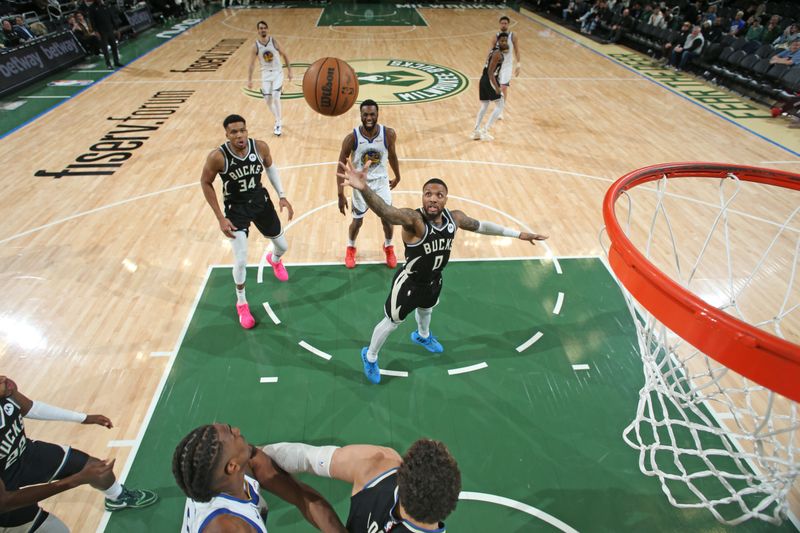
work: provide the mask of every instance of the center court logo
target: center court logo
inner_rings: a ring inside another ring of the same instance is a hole
[[[357,73],[359,84],[359,101],[371,99],[382,105],[395,105],[399,104],[428,102],[451,97],[463,92],[468,86],[468,79],[464,74],[449,67],[423,62],[395,59],[363,59],[347,61]],[[284,80],[282,100],[302,98],[302,78],[310,63],[292,63],[294,78],[291,84]],[[252,97],[261,98],[261,92],[257,87],[253,90],[243,88],[244,93]]]

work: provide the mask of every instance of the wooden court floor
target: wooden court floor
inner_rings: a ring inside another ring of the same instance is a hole
[[[169,358],[151,355],[172,351],[209,265],[231,262],[230,250],[200,192],[198,181],[205,155],[224,140],[221,120],[231,112],[247,117],[251,136],[268,141],[297,219],[288,232],[287,263],[342,261],[348,220],[337,211],[334,166],[343,137],[359,122],[356,109],[336,118],[319,117],[298,98],[283,101],[284,135],[272,137],[272,118],[263,101],[244,92],[255,22],[265,18],[294,63],[307,64],[327,54],[365,65],[390,59],[443,66],[463,74],[470,84],[450,98],[381,107],[380,121],[396,129],[402,177],[395,204],[416,206],[420,184],[435,175],[450,184],[450,208],[460,208],[476,218],[528,227],[551,236],[547,247],[460,234],[454,257],[599,256],[602,196],[610,182],[627,171],[659,162],[700,160],[752,164],[781,160],[781,169],[800,171],[799,158],[645,79],[531,19],[510,11],[421,9],[427,27],[316,27],[320,9],[262,10],[221,11],[6,138],[0,151],[3,225],[0,235],[0,352],[3,373],[13,377],[28,395],[64,407],[106,414],[116,423],[112,430],[53,423],[27,422],[29,436],[73,445],[100,457],[115,457],[121,472],[140,433]],[[469,141],[477,107],[477,81],[500,13],[509,14],[521,42],[522,75],[513,82],[505,119],[496,126],[494,142]],[[101,520],[101,497],[84,487],[53,499],[45,504],[76,531],[92,531]],[[360,259],[379,260],[382,235],[377,220],[369,216],[358,241]],[[765,216],[797,207],[796,196],[772,192],[753,198],[752,207]],[[213,49],[227,58],[212,71],[186,72]],[[251,239],[250,261],[257,264],[266,241]],[[104,149],[129,154],[101,160],[91,155],[105,141]],[[677,231],[694,233],[694,220],[678,219]],[[362,83],[362,97],[381,88]],[[122,136],[141,137],[119,145]]]

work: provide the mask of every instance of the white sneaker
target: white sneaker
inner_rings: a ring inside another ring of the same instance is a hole
[[[281,124],[276,124],[273,131],[274,135],[279,136],[281,136],[282,131],[281,128]]]
[[[472,133],[471,135],[471,139],[474,140],[480,140],[481,138],[481,132],[479,129],[475,129]]]
[[[480,140],[485,141],[490,141],[494,140],[494,137],[487,132],[489,131],[483,130],[480,133]]]

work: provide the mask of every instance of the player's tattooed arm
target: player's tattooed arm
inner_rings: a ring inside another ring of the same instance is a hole
[[[458,227],[465,230],[475,232],[479,229],[480,225],[479,221],[466,215],[466,214],[459,210],[452,210],[451,213]]]

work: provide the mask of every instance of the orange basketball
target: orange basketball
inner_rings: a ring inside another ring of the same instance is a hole
[[[303,79],[303,94],[309,106],[316,111],[327,116],[338,116],[349,110],[356,101],[358,96],[358,80],[355,72],[351,66],[341,59],[326,57],[318,60],[311,65],[306,72]]]

